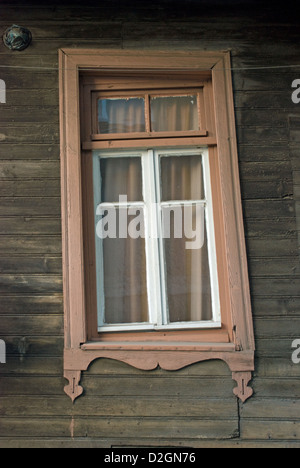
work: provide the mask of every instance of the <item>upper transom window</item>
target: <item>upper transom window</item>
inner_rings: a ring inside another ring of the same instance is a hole
[[[107,139],[107,136],[114,139],[131,138],[148,138],[152,136],[168,137],[175,136],[207,136],[207,131],[203,127],[203,88],[192,89],[153,91],[134,91],[110,93],[94,93],[93,97],[95,113],[93,119],[95,123],[94,127],[93,140]]]

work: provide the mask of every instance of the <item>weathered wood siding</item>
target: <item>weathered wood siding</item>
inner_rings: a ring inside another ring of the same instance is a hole
[[[7,344],[7,365],[0,365],[0,447],[58,447],[62,446],[101,447],[134,445],[233,446],[300,446],[300,366],[291,363],[292,341],[300,336],[300,283],[299,256],[300,234],[300,108],[291,101],[291,82],[300,76],[300,22],[288,8],[282,9],[245,6],[216,6],[217,2],[186,1],[176,7],[177,1],[121,2],[105,0],[101,2],[72,2],[72,6],[53,0],[41,5],[30,0],[21,8],[17,3],[3,0],[0,6],[0,32],[15,23],[28,27],[33,33],[33,44],[24,52],[12,53],[0,43],[0,76],[7,84],[7,103],[0,106],[0,336]],[[162,371],[142,372],[117,362],[103,360],[95,362],[84,375],[85,396],[73,405],[62,389],[66,383],[62,376],[63,333],[63,307],[61,257],[58,70],[58,47],[154,48],[232,50],[233,76],[241,178],[257,350],[253,387],[256,394],[244,405],[237,402],[232,393],[234,384],[226,364],[215,362],[201,363],[174,373]],[[288,68],[263,68],[284,65]]]

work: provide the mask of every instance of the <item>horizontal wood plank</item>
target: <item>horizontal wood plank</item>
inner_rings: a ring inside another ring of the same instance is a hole
[[[62,275],[62,258],[58,256],[58,257],[45,256],[33,257],[29,256],[22,257],[18,256],[16,257],[11,256],[7,257],[0,257],[0,274],[58,274]]]
[[[36,161],[37,160],[47,161],[52,160],[59,161],[59,144],[55,144],[51,143],[51,145],[38,143],[34,144],[14,143],[8,144],[1,142],[0,160],[20,160],[25,161],[32,160]]]
[[[264,296],[253,296],[252,301],[253,309],[255,316],[260,317],[269,316],[270,314],[273,316],[287,317],[288,316],[295,316],[299,315],[300,305],[300,297],[289,297],[285,296],[275,297],[266,295]]]
[[[223,398],[226,394],[229,399],[234,385],[231,378],[202,378],[200,383],[197,378],[189,378],[183,379],[175,374],[168,377],[161,377],[155,378],[155,372],[150,376],[143,375],[135,379],[125,377],[121,378],[116,377],[113,381],[110,379],[99,379],[95,376],[92,378],[85,374],[83,379],[86,394],[90,396],[100,396],[111,395],[111,393],[121,392],[122,396],[136,396],[140,395],[149,396],[162,396],[167,394],[169,396],[186,398],[190,397],[196,393],[200,397],[206,396],[209,391],[211,398]]]
[[[22,317],[22,321],[19,320],[19,316],[0,316],[1,324],[1,334],[7,336],[13,332],[14,335],[22,335],[26,329],[26,335],[31,337],[34,336],[51,336],[49,335],[59,336],[63,335],[63,317],[60,315],[57,316],[53,314],[51,315],[36,315],[32,316],[28,315]]]
[[[50,419],[49,417],[46,425],[43,418],[33,418],[29,419],[17,418],[1,418],[0,425],[0,435],[7,437],[19,437],[23,435],[25,430],[27,432],[27,436],[34,437],[70,437],[70,423],[69,418],[61,418],[56,418]]]
[[[2,197],[0,205],[0,216],[24,216],[59,217],[61,213],[61,203],[60,198],[54,197],[45,197],[33,198],[29,197],[25,198],[21,197]]]
[[[33,127],[32,125],[12,124],[7,124],[2,123],[0,130],[0,143],[41,143],[52,144],[50,143],[59,144],[59,135],[58,128],[57,124],[44,124],[36,123]]]
[[[222,420],[217,422],[193,419],[189,421],[185,419],[157,418],[131,418],[127,419],[115,418],[93,418],[89,421],[85,418],[73,418],[71,423],[70,418],[48,418],[47,425],[42,418],[1,418],[0,425],[0,436],[13,437],[17,437],[23,434],[26,427],[27,434],[33,437],[112,437],[119,437],[122,439],[129,437],[143,437],[146,439],[167,439],[180,440],[184,439],[188,429],[192,437],[199,439],[228,439],[235,438],[238,432],[237,421],[226,421]]]
[[[45,294],[39,295],[12,295],[8,296],[6,295],[1,298],[0,307],[0,314],[8,316],[9,315],[19,315],[21,317],[32,314],[43,314],[47,315],[52,314],[58,314],[63,315],[63,297],[58,295],[52,295],[45,296]]]
[[[31,236],[29,237],[17,235],[13,235],[9,236],[4,235],[1,236],[0,251],[0,255],[7,255],[8,253],[19,254],[60,254],[61,256],[62,249],[60,236]]]
[[[20,216],[0,217],[0,235],[10,235],[15,236],[20,238],[20,241],[27,236],[49,236],[53,235],[60,236],[61,234],[61,221],[60,217],[40,217],[24,216]],[[44,213],[45,216],[48,213]],[[4,254],[5,257],[5,251]]]
[[[60,198],[60,180],[58,179],[47,178],[46,182],[41,178],[38,179],[1,180],[0,191],[0,197],[24,197],[22,198],[38,197],[40,198],[45,196],[49,197],[53,197]]]
[[[249,439],[288,440],[299,440],[300,436],[300,421],[286,421],[278,420],[280,421],[248,420],[244,420],[242,424],[241,431],[242,435],[245,439]]]
[[[54,293],[62,293],[62,279],[61,275],[48,275],[44,276],[40,275],[11,275],[7,274],[5,275],[1,274],[0,277],[0,292],[2,295],[7,294],[9,295],[14,294],[23,294],[30,293],[28,294],[41,293],[47,294]]]
[[[155,419],[151,418],[127,419],[118,419],[95,418],[91,419],[85,418],[76,418],[74,421],[74,435],[78,437],[107,437],[108,433],[112,438],[117,436],[122,438],[133,437],[143,437],[147,439],[157,439],[162,440],[166,439],[179,440],[181,441],[185,439],[187,432],[195,439],[231,439],[237,437],[238,433],[238,424],[237,420],[219,420],[218,422],[194,418],[188,420],[178,418],[174,419],[168,418]]]
[[[16,179],[20,179],[24,180],[27,179],[31,180],[38,179],[60,179],[60,165],[58,161],[49,161],[45,158],[46,159],[38,162],[24,161],[2,161],[0,164],[0,179],[5,180],[11,180],[16,181]],[[42,153],[40,158],[43,159]],[[5,151],[5,148],[2,150]]]
[[[79,402],[74,408],[70,405],[66,405],[65,397],[50,397],[46,400],[42,397],[37,397],[26,396],[22,397],[15,397],[14,404],[9,397],[2,397],[0,411],[1,417],[50,417],[55,413],[59,414],[72,415],[76,417],[84,417],[89,414],[98,417],[115,417],[130,418],[134,417],[147,418],[151,417],[166,418],[201,418],[213,420],[231,420],[236,413],[236,403],[232,398],[228,399],[190,399],[159,397],[161,398],[138,398],[112,397],[99,399],[86,397]]]

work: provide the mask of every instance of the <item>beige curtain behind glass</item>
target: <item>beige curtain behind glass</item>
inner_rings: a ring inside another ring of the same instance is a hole
[[[197,96],[163,96],[159,97],[153,97],[150,99],[151,131],[158,132],[193,131],[199,130],[198,108],[197,103]],[[99,133],[103,134],[124,133],[137,133],[146,131],[145,118],[145,99],[136,97],[138,98],[115,98],[99,99],[98,104],[99,108],[98,112],[99,128]]]
[[[125,237],[128,230],[128,225],[133,218],[127,215],[129,210],[125,207],[116,209],[117,221],[117,239],[103,239],[104,286],[105,304],[105,323],[110,324],[144,322],[148,322],[148,311],[146,269],[145,241],[142,237],[137,239],[125,238],[119,238],[120,228],[119,219],[128,220],[122,227],[121,237]],[[102,202],[115,203],[119,202],[119,196],[127,196],[128,202],[143,201],[142,188],[141,158],[109,158],[101,160]]]
[[[145,132],[145,102],[143,98],[127,98],[118,99],[99,99],[99,132],[103,134]]]
[[[156,132],[185,131],[199,130],[197,99],[196,96],[170,96],[166,97],[155,97],[151,98],[151,121],[152,131]]]
[[[104,274],[105,314],[105,323],[109,324],[126,323],[140,323],[148,321],[148,308],[147,297],[146,274],[145,244],[144,239],[104,239],[103,244]]]
[[[167,290],[170,322],[195,321],[212,320],[211,285],[209,267],[207,237],[202,247],[196,250],[190,250],[186,248],[186,242],[190,240],[185,237],[183,228],[183,238],[177,239],[174,235],[174,217],[171,217],[171,234],[170,239],[165,239],[165,253],[167,272]],[[161,158],[162,190],[162,201],[175,201],[202,200],[204,196],[204,188],[201,156],[178,156]],[[183,226],[186,212],[190,210],[188,218],[193,220],[191,228],[196,229],[196,209],[190,207],[185,209],[181,206]],[[205,224],[205,219],[201,217],[197,221]]]
[[[101,180],[101,203],[119,203],[119,196],[127,196],[128,202],[143,201],[142,184],[142,176],[141,159],[137,157],[128,158],[126,157],[116,157],[112,158],[105,158],[100,160]]]

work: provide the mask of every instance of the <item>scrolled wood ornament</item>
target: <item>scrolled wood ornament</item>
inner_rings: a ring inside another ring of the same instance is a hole
[[[252,376],[251,372],[233,372],[232,374],[233,380],[237,381],[237,386],[233,391],[236,396],[244,403],[253,395],[253,390],[252,388],[248,386],[249,382],[252,380]]]
[[[78,397],[82,395],[83,391],[83,387],[81,386],[80,385],[81,375],[81,371],[65,371],[64,377],[69,381],[69,383],[64,389],[65,393],[70,397],[73,403]]]

